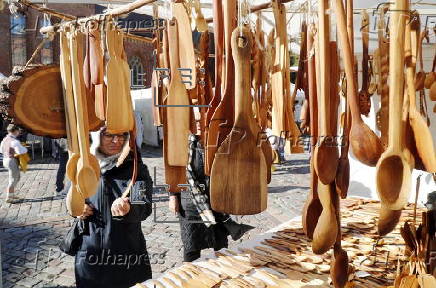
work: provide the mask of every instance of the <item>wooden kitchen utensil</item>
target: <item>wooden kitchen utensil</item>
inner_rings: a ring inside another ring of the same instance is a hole
[[[83,79],[80,78],[82,74],[79,67],[78,50],[80,49],[78,44],[76,30],[68,33],[72,72],[72,80],[74,96],[78,136],[78,141],[80,153],[80,157],[77,164],[77,171],[76,178],[78,189],[85,199],[95,195],[97,188],[100,168],[97,160],[89,151],[89,132],[87,122],[87,110],[86,103],[84,99],[84,94]]]
[[[249,215],[259,213],[266,209],[267,195],[267,167],[264,155],[258,143],[258,135],[254,132],[257,125],[251,111],[250,82],[250,50],[252,43],[252,38],[248,29],[239,27],[232,34],[232,48],[236,74],[235,81],[236,85],[235,102],[235,121],[234,126],[226,139],[221,145],[216,153],[211,172],[211,182],[210,189],[212,210],[238,215]]]
[[[183,79],[187,81],[184,84],[186,89],[191,89],[195,88],[197,80],[196,73],[196,65],[194,48],[190,23],[188,15],[183,3],[178,3],[172,2],[171,4],[173,17],[177,20],[177,37],[179,38],[178,43],[178,54],[179,59],[177,68],[186,69],[191,69],[188,71],[184,71],[183,75],[189,75],[192,77],[189,79]],[[171,38],[168,39],[171,41]]]
[[[368,53],[369,39],[369,16],[365,9],[361,12],[362,19],[361,23],[362,43],[362,84],[361,89],[359,92],[359,103],[360,113],[366,116],[369,114],[371,106],[370,95],[368,91],[369,85],[369,57]]]
[[[60,67],[64,93],[64,98],[68,144],[68,148],[70,156],[66,166],[66,173],[71,182],[71,185],[66,197],[66,205],[68,213],[73,216],[77,216],[82,215],[85,202],[84,196],[78,191],[76,184],[76,175],[77,163],[80,156],[79,151],[77,135],[76,118],[76,114],[74,106],[73,91],[71,75],[71,67],[70,56],[67,37],[65,32],[60,32],[60,45],[61,49],[60,62]]]
[[[330,83],[331,68],[330,64],[331,60],[329,34],[329,17],[326,12],[328,8],[328,0],[319,1],[318,16],[318,35],[320,55],[320,83],[316,83],[320,86],[319,104],[320,110],[320,123],[321,127],[318,144],[315,149],[314,160],[314,166],[319,179],[322,183],[327,185],[335,180],[339,156],[337,146],[332,140],[334,138],[331,130],[330,107],[332,104],[330,101],[330,85],[335,85]]]
[[[377,191],[382,203],[387,207],[393,210],[397,210],[402,209],[407,202],[411,183],[411,170],[412,168],[406,158],[404,142],[404,133],[403,124],[401,120],[402,113],[404,72],[403,74],[404,60],[404,53],[405,17],[401,16],[408,7],[406,0],[396,1],[391,21],[390,54],[390,69],[389,114],[389,135],[388,148],[382,155],[377,165]]]
[[[388,39],[384,36],[385,30],[385,23],[384,21],[385,9],[384,5],[379,8],[379,16],[377,25],[378,33],[379,55],[380,55],[379,68],[379,77],[378,88],[380,96],[380,109],[377,114],[379,116],[378,119],[381,135],[381,140],[382,144],[386,149],[388,142],[388,130],[389,108],[389,88],[388,84],[389,64],[389,43]]]
[[[406,27],[406,51],[408,51],[408,56],[406,53],[406,63],[407,67],[406,72],[407,90],[410,102],[409,111],[409,122],[413,130],[417,151],[424,164],[427,171],[431,173],[436,173],[436,157],[434,147],[433,138],[425,120],[417,109],[416,106],[416,94],[414,80],[416,61],[417,42],[419,35],[419,17],[413,17],[410,24]]]
[[[334,205],[335,209],[337,222],[338,226],[338,232],[337,236],[336,241],[333,248],[333,254],[332,259],[330,265],[330,276],[332,280],[334,287],[339,288],[345,287],[348,280],[348,256],[346,251],[342,247],[341,243],[342,237],[340,219],[341,218],[340,211],[340,203],[339,196],[337,192],[332,192],[332,201]],[[333,182],[331,185],[331,189],[334,190],[336,185]]]
[[[204,32],[208,31],[208,26],[206,21],[202,13],[201,8],[200,2],[199,0],[195,0],[194,3],[194,7],[196,12],[196,16],[195,21],[198,33],[199,32]]]
[[[130,86],[126,81],[123,69],[123,63],[121,59],[121,55],[119,49],[119,44],[117,43],[120,39],[118,32],[111,21],[108,21],[106,28],[106,40],[109,57],[106,68],[107,83],[106,120],[107,131],[114,134],[126,132],[132,130],[134,122],[130,115],[126,115],[126,111],[130,111],[132,109],[128,98],[131,94],[126,94]]]
[[[378,223],[377,229],[378,233],[380,236],[384,236],[388,234],[394,230],[396,226],[399,222],[401,216],[402,210],[392,210],[381,203],[381,207],[380,207]]]
[[[340,46],[344,55],[345,69],[348,81],[347,84],[353,92],[353,96],[348,98],[351,111],[352,121],[350,133],[350,142],[353,153],[358,160],[367,165],[371,166],[375,166],[383,150],[380,140],[376,134],[362,121],[358,107],[356,84],[354,80],[353,63],[353,59],[350,46],[348,39],[345,20],[345,15],[342,2],[341,0],[336,0],[336,8],[337,22],[339,33]]]
[[[236,28],[236,22],[234,21],[236,14],[236,0],[225,0],[223,4],[225,44],[226,57],[224,89],[223,96],[210,121],[207,138],[207,142],[206,163],[207,163],[206,174],[210,174],[215,156],[217,150],[229,134],[233,126],[235,116],[234,111],[235,99],[234,101],[235,89],[234,77],[235,71],[234,61],[232,57],[231,36],[232,31]]]
[[[313,155],[314,151],[313,147],[317,145],[318,129],[318,111],[316,83],[315,70],[315,54],[311,53],[313,46],[313,35],[315,27],[313,25],[309,25],[307,36],[308,50],[308,75],[310,115],[310,131],[311,137],[312,155],[310,164],[311,174],[310,190],[302,213],[302,224],[304,232],[309,239],[313,239],[313,232],[315,228],[322,210],[322,206],[318,196],[317,188],[318,180],[313,164]]]
[[[105,93],[106,93],[104,81],[104,67],[103,50],[101,46],[101,35],[100,31],[96,25],[100,24],[94,23],[89,27],[89,37],[90,69],[90,79],[94,89],[95,99],[95,113],[98,118],[105,121],[105,110],[106,104]]]
[[[178,53],[179,49],[179,35],[177,25],[178,25],[177,20],[174,19],[168,22],[168,37],[170,49],[171,82],[169,88],[168,88],[167,105],[181,105],[183,106],[171,107],[166,107],[167,111],[168,133],[168,164],[172,166],[186,166],[188,159],[188,139],[190,123],[190,108],[186,106],[190,104],[190,103],[186,89],[182,82],[179,70],[179,57]]]

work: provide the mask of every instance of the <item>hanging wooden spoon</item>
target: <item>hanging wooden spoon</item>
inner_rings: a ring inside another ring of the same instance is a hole
[[[83,81],[80,76],[81,74],[79,70],[78,47],[76,31],[73,31],[68,34],[72,67],[72,79],[76,112],[76,116],[78,135],[78,140],[80,152],[80,157],[78,161],[76,179],[78,188],[84,198],[88,198],[94,195],[98,185],[99,171],[99,165],[97,160],[89,151],[89,132],[87,122],[87,109],[83,95],[84,97]]]
[[[328,1],[319,1],[319,6],[318,19],[319,23],[318,27],[320,58],[320,71],[321,81],[318,83],[321,94],[319,95],[320,117],[321,128],[319,144],[316,146],[314,158],[315,169],[319,179],[324,184],[329,184],[335,179],[338,162],[338,148],[332,140],[333,139],[330,128],[330,91],[329,87],[330,83],[330,69],[329,24],[329,18],[325,11],[328,9]]]
[[[235,81],[236,85],[235,102],[235,122],[231,132],[219,148],[215,156],[211,172],[211,180],[210,189],[212,210],[237,215],[250,215],[260,213],[266,209],[267,197],[267,167],[264,154],[259,145],[259,139],[256,131],[257,125],[251,113],[250,80],[250,50],[252,42],[252,37],[248,29],[238,27],[232,34],[232,48],[236,74]]]
[[[371,106],[370,96],[368,91],[369,83],[368,84],[369,71],[368,67],[369,61],[368,49],[369,43],[369,16],[365,9],[361,12],[362,19],[361,23],[362,43],[362,84],[361,89],[359,92],[359,103],[360,113],[366,116],[369,114]]]
[[[105,116],[106,114],[105,109],[106,105],[105,92],[106,91],[104,81],[104,65],[103,50],[101,46],[101,34],[97,22],[91,22],[89,25],[89,42],[90,64],[90,79],[93,86],[95,97],[95,113],[98,118],[105,121]]]
[[[416,48],[419,32],[419,21],[415,20],[420,18],[418,17],[413,17],[410,24],[406,27],[406,51],[409,51],[406,55],[406,63],[407,67],[406,72],[407,88],[408,96],[410,101],[409,112],[409,121],[412,128],[418,153],[423,162],[425,167],[428,172],[432,173],[436,173],[436,157],[434,147],[433,138],[425,120],[416,108],[416,94],[414,82],[415,69],[416,65]]]
[[[76,119],[76,113],[74,107],[73,91],[71,75],[71,67],[70,56],[67,37],[65,32],[60,32],[60,45],[61,49],[60,62],[60,68],[64,91],[64,100],[66,115],[68,146],[70,156],[66,168],[66,173],[71,182],[71,185],[66,197],[66,205],[68,213],[73,216],[78,216],[82,214],[85,201],[84,197],[78,190],[76,184],[76,172],[78,159],[80,158],[77,136]]]
[[[350,97],[349,102],[351,111],[352,121],[350,133],[350,142],[353,153],[358,160],[369,166],[375,166],[383,150],[380,140],[376,134],[362,121],[359,110],[358,105],[355,81],[350,80],[354,79],[353,64],[353,58],[351,53],[350,44],[348,40],[345,20],[345,16],[342,0],[336,0],[336,11],[339,34],[340,45],[344,55],[345,70],[351,91],[354,91],[354,97]]]
[[[377,191],[382,203],[392,210],[397,210],[402,209],[407,202],[411,183],[411,170],[412,168],[406,158],[404,142],[404,133],[403,124],[401,120],[403,97],[403,88],[404,75],[403,71],[404,63],[404,59],[403,55],[404,51],[405,18],[402,14],[408,9],[407,0],[396,1],[393,9],[391,22],[390,55],[390,81],[389,102],[390,106],[389,117],[389,135],[388,148],[382,155],[377,165]]]
[[[416,74],[415,81],[415,85],[416,91],[424,90],[425,84],[426,75],[423,69],[423,56],[422,47],[423,41],[427,36],[428,30],[425,30],[420,33],[419,42],[418,53],[418,57],[420,61],[420,71]]]
[[[309,25],[307,36],[308,38],[307,42],[308,56],[308,74],[309,96],[309,101],[310,109],[309,107],[310,118],[311,150],[312,155],[310,163],[311,176],[310,189],[307,199],[303,208],[302,217],[302,224],[304,232],[309,239],[313,239],[313,232],[315,228],[322,210],[322,206],[318,196],[317,188],[318,180],[314,166],[314,148],[317,143],[318,131],[318,111],[316,83],[315,68],[315,53],[313,53],[313,43],[314,25]]]

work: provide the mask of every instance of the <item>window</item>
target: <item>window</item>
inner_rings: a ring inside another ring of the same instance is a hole
[[[129,63],[130,68],[131,72],[131,88],[143,88],[145,83],[145,75],[143,66],[141,62],[141,60],[138,56],[134,56],[130,58]]]

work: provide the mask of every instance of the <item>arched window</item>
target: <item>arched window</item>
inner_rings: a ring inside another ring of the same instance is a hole
[[[141,60],[138,56],[134,56],[130,58],[129,63],[130,68],[131,72],[131,88],[143,88],[143,87],[145,83],[145,75],[143,66]]]

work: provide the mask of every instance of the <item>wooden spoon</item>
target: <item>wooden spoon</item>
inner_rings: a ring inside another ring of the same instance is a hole
[[[432,136],[426,122],[416,107],[416,94],[414,82],[414,78],[416,63],[416,48],[419,32],[419,21],[413,19],[419,19],[419,17],[413,17],[412,22],[406,27],[406,51],[408,51],[408,55],[406,55],[406,62],[407,66],[406,75],[408,96],[410,101],[409,112],[409,121],[413,130],[417,151],[424,164],[427,171],[431,173],[436,173],[436,158]]]
[[[78,140],[80,152],[80,157],[77,164],[77,168],[76,179],[78,188],[84,198],[88,198],[92,196],[96,193],[100,175],[99,165],[97,160],[89,151],[89,132],[87,122],[87,107],[85,99],[83,99],[84,91],[83,81],[80,77],[81,73],[78,63],[80,63],[78,57],[78,44],[76,32],[71,32],[68,34],[72,67],[72,79],[76,112],[77,118],[76,116],[78,135]]]
[[[264,155],[258,144],[258,136],[255,132],[258,127],[251,113],[250,84],[250,49],[252,42],[252,38],[248,29],[244,28],[236,28],[232,34],[232,48],[236,71],[235,116],[235,122],[230,134],[218,149],[211,171],[211,182],[210,189],[212,210],[237,215],[249,215],[259,213],[266,209],[267,195],[267,167]]]
[[[350,133],[350,142],[353,153],[358,160],[369,166],[375,166],[383,150],[380,140],[376,134],[362,121],[360,114],[356,97],[357,97],[355,81],[350,80],[354,79],[353,64],[353,58],[351,52],[350,44],[348,40],[345,19],[345,15],[342,2],[341,0],[336,0],[337,25],[338,25],[340,45],[344,55],[345,70],[350,88],[354,95],[354,97],[350,97],[349,101],[352,119],[352,123]]]
[[[420,33],[418,51],[418,57],[420,60],[420,71],[416,74],[415,81],[415,85],[416,91],[419,91],[424,89],[425,87],[425,83],[426,75],[423,69],[423,57],[422,48],[423,40],[427,37],[428,31],[429,30],[425,30]]]
[[[403,99],[404,93],[403,87],[404,75],[403,71],[404,63],[404,59],[403,55],[404,51],[405,19],[402,15],[408,7],[406,0],[403,0],[395,2],[393,15],[391,23],[390,54],[390,81],[389,102],[390,106],[389,115],[389,135],[388,148],[382,155],[377,165],[377,191],[381,200],[385,206],[393,210],[400,210],[407,204],[411,181],[411,168],[405,153],[403,124],[401,120]]]
[[[335,179],[339,157],[337,146],[332,141],[333,138],[331,133],[330,122],[331,122],[330,115],[330,76],[331,72],[330,69],[329,24],[329,18],[325,12],[328,8],[328,1],[319,1],[319,10],[318,14],[319,24],[319,32],[320,68],[320,72],[321,80],[319,84],[321,94],[319,95],[320,115],[320,119],[321,127],[319,144],[316,146],[314,158],[315,169],[319,179],[324,184],[329,184]]]
[[[369,114],[371,106],[370,95],[368,91],[369,85],[369,80],[368,82],[369,74],[369,66],[368,68],[369,60],[368,50],[369,42],[369,16],[365,9],[361,12],[362,20],[361,24],[362,42],[362,84],[360,92],[359,90],[360,113],[366,116]]]
[[[302,224],[304,232],[309,239],[313,239],[313,232],[315,228],[322,210],[322,206],[318,196],[317,188],[318,180],[314,166],[313,159],[314,149],[311,149],[312,154],[310,166],[311,172],[311,181],[310,190],[302,214]],[[308,76],[309,88],[310,122],[311,142],[312,148],[317,144],[318,129],[317,96],[315,70],[315,53],[308,57]],[[308,51],[307,55],[310,55],[310,51],[312,51],[313,43],[313,32],[314,28],[311,24],[308,29],[309,33],[307,34]]]
[[[95,28],[90,31],[89,30],[90,59],[91,66],[90,67],[90,73],[91,83],[94,87],[95,99],[95,113],[98,118],[105,121],[106,110],[105,112],[106,102],[105,96],[106,88],[104,82],[104,66],[103,51],[101,47],[101,35],[99,29]]]
[[[235,85],[234,80],[235,68],[233,59],[231,56],[232,52],[231,41],[231,34],[236,26],[236,22],[234,21],[236,14],[236,0],[227,0],[223,2],[224,20],[225,44],[226,57],[224,89],[222,99],[215,111],[210,121],[209,126],[207,140],[207,150],[206,154],[207,158],[207,168],[211,169],[212,167],[215,156],[217,150],[229,134],[232,128],[234,121],[234,105]],[[215,91],[216,91],[220,88],[216,86]],[[211,170],[205,172],[211,173]]]
[[[71,67],[70,56],[67,37],[65,32],[60,32],[60,45],[61,49],[60,64],[61,76],[63,81],[64,93],[64,101],[66,114],[67,132],[69,143],[68,147],[70,151],[70,157],[67,163],[66,171],[67,176],[71,181],[71,185],[66,197],[66,205],[68,213],[73,216],[78,216],[82,214],[85,200],[82,194],[77,190],[76,183],[76,171],[78,159],[80,158],[79,149],[77,141],[76,116],[74,106],[73,91],[71,75]]]
[[[178,70],[179,66],[179,57],[178,53],[179,49],[179,36],[177,26],[178,25],[177,20],[174,19],[168,22],[168,37],[170,49],[170,54],[171,80],[168,90],[167,105],[178,105],[171,107],[166,107],[167,111],[168,131],[168,164],[172,166],[186,166],[188,161],[188,139],[190,123],[190,110],[188,106],[190,103],[186,89],[182,82],[182,79]]]
[[[336,241],[333,248],[333,254],[330,266],[330,276],[332,280],[334,287],[344,287],[348,280],[348,256],[346,251],[342,248],[341,243],[342,237],[340,221],[340,202],[339,197],[337,192],[332,194],[333,201],[336,213],[336,217],[338,225],[338,232],[337,236]],[[331,185],[333,190],[335,189],[335,185],[333,182]]]

